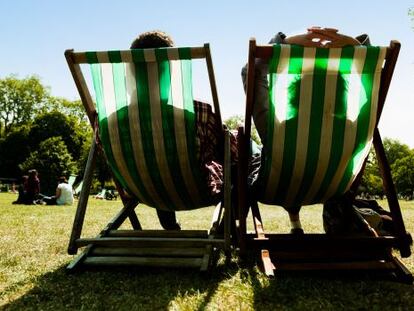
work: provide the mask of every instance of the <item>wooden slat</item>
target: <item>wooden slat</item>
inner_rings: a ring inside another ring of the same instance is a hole
[[[183,230],[179,231],[175,230],[144,230],[140,231],[136,230],[112,230],[108,232],[107,237],[147,237],[162,238],[160,237],[169,238],[208,238],[208,230]]]
[[[205,58],[206,56],[205,48],[203,47],[191,47],[191,57],[194,59]],[[87,64],[86,53],[84,52],[76,52],[74,53],[73,54],[73,62],[76,64]],[[131,50],[122,50],[119,52],[123,53],[127,53]],[[109,51],[107,51],[94,51],[97,53],[105,53]]]
[[[209,245],[205,247],[204,254],[202,258],[201,266],[200,267],[200,271],[207,271],[209,267],[211,255],[212,253],[212,247],[213,246]]]
[[[139,237],[135,238],[110,238],[105,237],[101,238],[92,238],[78,239],[75,244],[79,247],[86,246],[90,244],[97,246],[118,247],[169,247],[173,246],[180,247],[191,247],[204,246],[208,244],[214,245],[223,246],[224,242],[222,239],[211,239],[189,238],[142,238]]]
[[[78,63],[76,63],[75,56],[76,53],[73,52],[73,50],[65,50],[65,56],[70,70],[76,86],[80,96],[90,122],[91,126],[94,127],[95,125],[95,121],[97,114],[94,104],[87,85],[81,69]]]
[[[372,237],[367,236],[347,235],[331,235],[323,233],[308,233],[301,235],[296,235],[285,233],[266,233],[266,237],[270,239],[275,239],[279,241],[283,242],[287,241],[295,243],[296,241],[301,242],[301,241],[312,242],[320,241],[324,242],[343,243],[362,243],[372,241],[380,241],[391,244],[397,241],[398,239],[397,237],[386,235],[388,236]],[[254,239],[257,235],[253,233],[249,233],[245,236],[250,239]],[[376,243],[382,243],[378,242]]]
[[[392,78],[398,57],[401,46],[400,42],[396,41],[397,40],[392,40],[387,50],[385,65],[381,75],[380,88],[378,96],[378,104],[377,119],[376,126],[377,128],[382,112],[383,108]]]
[[[397,257],[393,256],[392,257],[391,259],[392,261],[396,267],[396,273],[398,278],[403,282],[408,284],[412,284],[414,280],[413,277],[413,276],[409,270],[407,268]]]
[[[267,250],[262,250],[261,253],[261,257],[264,270],[266,276],[270,277],[274,277],[274,271],[275,267],[272,262],[270,256],[269,251]]]
[[[315,249],[311,251],[301,251],[300,249],[296,250],[288,251],[279,251],[273,250],[271,256],[276,262],[281,261],[298,261],[302,260],[315,261],[329,261],[362,260],[381,260],[390,258],[391,253],[391,249],[386,249],[378,248],[380,249],[369,248],[349,249],[337,248],[333,250],[331,249]]]
[[[355,238],[347,237],[333,237],[322,234],[318,235],[310,234],[306,234],[302,236],[296,236],[288,234],[266,234],[267,240],[259,239],[258,240],[254,234],[247,234],[246,246],[250,249],[286,250],[307,249],[305,250],[322,249],[326,248],[334,250],[339,247],[345,247],[359,249],[366,247],[374,248],[379,247],[387,248],[388,247],[395,247],[399,245],[399,240],[395,237],[353,237]]]
[[[277,270],[293,271],[316,270],[394,270],[395,266],[393,263],[384,261],[361,261],[359,262],[345,262],[325,263],[303,262],[295,264],[289,263],[283,263],[277,264]]]
[[[215,78],[213,65],[211,56],[210,51],[210,47],[208,43],[207,42],[204,46],[205,55],[210,85],[212,95],[214,110],[214,115],[216,119],[216,124],[220,126],[221,127],[223,123],[222,122],[220,109],[217,91],[217,87]]]
[[[105,257],[89,257],[85,259],[84,264],[88,266],[107,266],[111,265],[122,266],[122,265],[129,266],[136,266],[159,267],[192,268],[196,268],[201,266],[202,258],[169,258],[147,257],[133,257],[111,256],[107,256]]]
[[[272,57],[273,51],[273,45],[257,45],[255,50],[255,54],[254,54],[256,58],[260,58],[266,60],[270,59]],[[390,48],[388,48],[387,51],[387,58],[391,53]],[[391,44],[400,43],[397,41],[392,41]]]
[[[200,257],[204,256],[205,252],[205,248],[175,248],[171,247],[159,248],[153,248],[149,247],[143,248],[131,248],[109,247],[95,247],[90,253],[91,256],[148,256],[159,257],[163,256],[174,257]]]
[[[101,232],[101,236],[108,236],[108,233],[112,231],[117,230],[125,221],[130,213],[131,210],[132,212],[137,205],[138,203],[139,202],[135,199],[129,199],[131,200],[127,200],[123,201],[124,207],[120,210],[106,226]]]
[[[66,267],[66,271],[67,271],[70,273],[74,273],[83,263],[85,259],[89,256],[91,247],[89,247],[82,252],[82,253],[69,263],[70,264]]]

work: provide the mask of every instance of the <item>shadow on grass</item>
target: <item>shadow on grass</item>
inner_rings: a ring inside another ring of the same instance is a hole
[[[340,273],[332,272],[293,272],[277,273],[274,278],[268,278],[252,264],[241,275],[244,282],[250,283],[253,289],[253,310],[260,310],[413,310],[414,302],[414,285],[407,285],[396,281],[394,277],[386,274],[379,274],[351,272]]]
[[[183,269],[135,268],[105,268],[80,272],[73,274],[67,274],[64,266],[60,267],[55,271],[44,274],[35,281],[35,287],[16,300],[4,306],[4,310],[156,310],[181,309],[180,305],[186,305],[186,310],[204,310],[210,301],[216,290],[219,283],[226,279],[231,278],[233,274],[237,272],[237,267],[220,265],[208,273],[200,273],[199,271]]]

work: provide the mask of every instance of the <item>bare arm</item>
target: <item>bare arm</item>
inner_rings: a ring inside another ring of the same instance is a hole
[[[61,195],[61,189],[58,187],[56,190],[55,198],[58,199]]]

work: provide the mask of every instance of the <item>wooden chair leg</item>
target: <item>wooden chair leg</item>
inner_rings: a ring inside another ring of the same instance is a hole
[[[396,272],[398,280],[404,283],[409,284],[413,284],[414,279],[412,274],[411,273],[403,263],[397,258],[393,256],[391,260],[393,260],[392,261],[396,267]]]
[[[396,234],[400,239],[400,246],[399,250],[402,257],[409,257],[411,254],[410,245],[412,241],[410,236],[406,231],[401,212],[395,187],[392,179],[391,170],[387,160],[385,152],[379,132],[378,128],[376,128],[374,134],[373,142],[378,162],[382,177],[384,187],[393,221]]]
[[[142,230],[142,226],[141,226],[138,218],[136,214],[134,209],[133,209],[129,211],[128,217],[134,230]]]
[[[237,140],[239,149],[238,160],[237,182],[238,194],[237,192],[238,200],[238,208],[237,212],[238,222],[238,241],[240,253],[240,257],[244,257],[247,253],[245,236],[247,232],[246,220],[247,214],[246,210],[248,210],[247,193],[247,156],[246,154],[247,150],[245,144],[244,131],[243,127],[239,127]]]
[[[123,209],[112,219],[102,231],[102,236],[105,236],[109,231],[118,229],[131,214],[131,211],[134,212],[134,210],[137,205],[138,204],[136,200],[129,200],[131,201],[127,202]],[[139,228],[141,228],[141,226],[138,220],[138,218],[135,218],[137,219]],[[143,229],[139,229],[137,230],[141,230]]]
[[[93,175],[93,171],[97,155],[97,151],[96,136],[94,135],[92,139],[91,149],[89,153],[85,171],[83,179],[83,183],[74,220],[70,239],[68,249],[68,253],[72,255],[77,253],[78,248],[76,245],[76,240],[80,238],[83,226],[87,205],[91,184]]]
[[[230,258],[230,238],[231,216],[231,206],[232,208],[231,199],[231,170],[230,147],[230,134],[226,129],[225,133],[224,158],[224,221],[224,236],[225,244],[224,249],[227,259]]]
[[[265,234],[263,225],[260,213],[257,202],[252,202],[251,207],[252,215],[257,239],[267,240]],[[270,252],[266,249],[262,249],[261,252],[261,258],[264,271],[267,277],[274,277],[274,271],[275,267],[272,261],[271,262]]]

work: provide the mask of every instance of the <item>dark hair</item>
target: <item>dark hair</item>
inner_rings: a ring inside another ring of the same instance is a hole
[[[65,176],[62,176],[58,178],[58,182],[61,183],[67,183],[67,180]]]
[[[32,177],[37,175],[37,170],[36,169],[32,169],[28,171],[29,177],[32,176]]]
[[[151,31],[140,34],[132,43],[131,45],[131,49],[140,49],[151,48],[170,47],[174,46],[174,43],[172,39],[169,35],[164,32],[156,30],[155,31]]]

